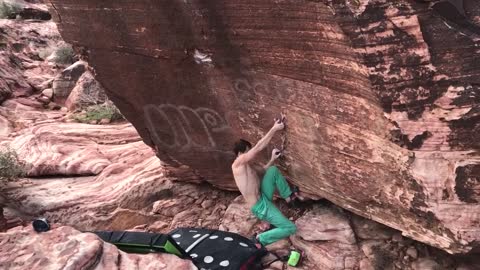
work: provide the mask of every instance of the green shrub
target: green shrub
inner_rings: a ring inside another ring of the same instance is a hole
[[[74,51],[72,47],[68,45],[67,45],[59,47],[56,51],[55,50],[53,61],[58,64],[70,64],[74,62]]]
[[[73,116],[74,119],[80,122],[87,123],[94,121],[99,121],[103,119],[109,119],[110,121],[114,121],[124,119],[123,115],[122,115],[118,109],[113,103],[108,101],[103,104],[90,106],[86,108],[84,113],[80,113]]]
[[[0,150],[0,180],[13,180],[26,175],[26,170],[24,164],[18,160],[16,152],[8,148]]]
[[[15,19],[16,15],[22,10],[22,6],[14,1],[2,1],[0,0],[0,19]]]

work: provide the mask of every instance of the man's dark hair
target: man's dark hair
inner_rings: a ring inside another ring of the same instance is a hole
[[[246,140],[242,139],[241,139],[236,142],[235,143],[233,151],[234,151],[235,155],[239,155],[237,154],[242,153],[246,152],[247,148],[252,148],[252,146],[250,142]]]

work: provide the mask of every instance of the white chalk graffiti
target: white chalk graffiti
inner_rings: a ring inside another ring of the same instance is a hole
[[[237,93],[241,93],[243,97],[244,96],[247,96],[253,94],[256,90],[260,90],[260,88],[267,88],[261,83],[250,83],[247,79],[243,78],[239,79],[236,79],[233,83],[234,89],[235,89]]]
[[[217,144],[212,134],[227,131],[230,129],[225,119],[218,113],[212,109],[201,107],[195,109],[185,106],[179,105],[165,104],[159,105],[149,104],[144,107],[144,111],[147,127],[155,144],[160,147],[171,149],[178,151],[186,151],[192,148],[192,147],[209,151],[217,149]]]
[[[257,101],[263,97],[268,97],[271,99],[285,100],[289,98],[288,90],[291,86],[285,83],[280,80],[276,80],[272,79],[267,83],[259,81],[251,81],[246,78],[240,78],[233,81],[232,85],[236,97],[243,101],[253,100]]]

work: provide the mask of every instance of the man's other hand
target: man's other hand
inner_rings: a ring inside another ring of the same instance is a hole
[[[275,147],[272,151],[271,159],[272,161],[278,159],[281,155],[282,154],[281,150],[280,150],[276,148]]]

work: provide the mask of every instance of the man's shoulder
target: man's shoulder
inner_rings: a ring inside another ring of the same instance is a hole
[[[231,167],[234,172],[237,171],[242,171],[246,170],[249,166],[248,162],[246,162],[239,157],[233,162]]]
[[[237,168],[243,165],[244,165],[244,164],[243,160],[242,155],[239,155],[233,162],[231,167],[233,168],[231,169],[236,168]]]

